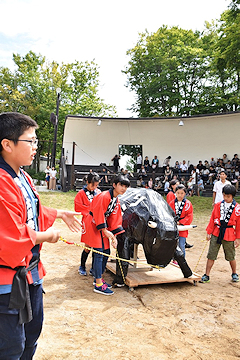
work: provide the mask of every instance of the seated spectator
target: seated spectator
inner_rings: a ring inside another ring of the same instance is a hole
[[[211,166],[210,165],[209,172],[209,176],[208,174],[209,180],[210,185],[213,185],[214,181],[216,180],[217,174],[216,170]]]
[[[151,176],[148,182],[148,186],[150,190],[151,189],[153,188],[153,179]]]
[[[202,195],[202,191],[204,188],[204,182],[202,178],[200,177],[198,181],[198,182],[197,186],[198,184],[197,194],[198,196]]]
[[[139,171],[139,175],[143,176],[141,177],[146,177],[147,175],[146,171],[144,167],[144,165],[142,165],[140,170]]]
[[[180,163],[180,169],[182,173],[187,173],[188,169],[188,165],[187,165],[185,160],[183,160],[183,163]]]
[[[175,174],[179,174],[180,172],[180,165],[178,161],[176,161],[173,169],[173,173]]]
[[[227,154],[223,154],[223,158],[222,158],[224,166],[226,165],[228,161]]]
[[[165,180],[166,182],[166,180],[171,181],[173,174],[172,170],[170,169],[169,165],[167,165],[164,172]]]
[[[210,172],[209,168],[204,167],[202,174],[202,179],[204,184],[208,183],[209,181],[209,176]]]
[[[164,184],[164,194],[167,195],[169,191],[169,188],[170,184],[168,180],[166,180]]]
[[[204,170],[204,165],[203,165],[201,160],[200,160],[197,166],[197,168],[199,171],[199,173],[202,173],[203,168]]]
[[[187,183],[187,195],[192,196],[193,196],[193,181],[192,177],[190,177]]]
[[[225,169],[228,175],[229,177],[231,172],[232,166],[231,161],[229,159],[225,165]]]
[[[107,174],[107,172],[105,168],[103,168],[102,171],[103,174],[100,179],[99,185],[107,185],[109,184],[109,180],[110,180]]]
[[[143,176],[139,176],[139,178],[137,180],[137,187],[145,187],[145,183],[142,177]]]
[[[214,158],[212,156],[210,163],[210,167],[211,165],[214,169],[216,165],[216,162]]]
[[[144,160],[144,164],[143,164],[146,171],[147,172],[151,171],[150,170],[150,163],[147,155]]]
[[[208,169],[210,168],[210,165],[208,161],[206,160],[205,159],[204,164],[205,168]]]
[[[152,171],[155,172],[156,172],[158,167],[159,167],[159,161],[156,155],[155,155],[153,160],[152,161]]]
[[[240,164],[238,156],[238,154],[234,154],[234,156],[232,160],[232,166],[236,167],[237,166]]]
[[[158,191],[159,190],[161,189],[163,185],[160,178],[158,177],[156,177],[155,180],[154,186],[154,190]]]

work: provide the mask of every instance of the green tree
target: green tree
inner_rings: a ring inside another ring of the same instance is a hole
[[[199,32],[194,32],[191,30],[184,30],[177,27],[168,28],[167,26],[162,26],[156,33],[149,35],[147,31],[140,36],[140,39],[135,47],[127,52],[131,59],[128,66],[124,72],[128,78],[127,86],[137,94],[137,100],[132,109],[142,117],[151,116],[165,116],[189,114],[193,110],[196,105],[198,99],[198,95],[205,81],[208,68],[208,62],[202,44],[202,40]]]

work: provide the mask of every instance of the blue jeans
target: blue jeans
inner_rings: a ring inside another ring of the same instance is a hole
[[[0,360],[31,360],[37,348],[37,340],[41,332],[43,319],[43,308],[42,289],[42,285],[35,286],[31,285],[29,287],[33,316],[33,320],[26,324],[19,324],[19,317],[17,309],[8,309],[10,294],[4,294],[0,295]]]
[[[97,279],[102,278],[102,274],[104,273],[106,267],[107,259],[108,261],[108,256],[106,256],[96,253],[94,253],[94,261],[93,266],[95,279]],[[110,249],[99,248],[95,248],[93,249],[104,253],[108,255],[110,254]]]
[[[185,250],[186,238],[184,237],[179,236],[179,246],[181,249],[184,255],[185,258]]]

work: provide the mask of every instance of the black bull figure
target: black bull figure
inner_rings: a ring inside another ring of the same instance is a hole
[[[174,212],[169,206],[160,194],[153,190],[141,188],[129,188],[124,195],[119,197],[123,213],[123,226],[125,232],[117,236],[118,242],[117,250],[120,258],[130,259],[130,254],[134,243],[138,244],[142,244],[147,262],[152,265],[157,265],[161,267],[166,267],[174,257],[186,278],[191,276],[192,272],[188,265],[178,244],[179,235]],[[118,261],[116,263],[116,275],[112,283],[123,284],[123,280]],[[124,277],[126,277],[128,270],[128,262],[121,261]],[[149,226],[153,221],[155,228]]]

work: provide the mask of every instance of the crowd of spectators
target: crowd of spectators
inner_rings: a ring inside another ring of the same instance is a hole
[[[162,189],[166,195],[169,190],[169,182],[174,179],[185,185],[188,190],[188,195],[201,195],[202,191],[206,185],[214,185],[215,182],[219,180],[219,174],[222,170],[226,171],[228,180],[236,187],[236,190],[238,190],[240,178],[239,170],[240,168],[240,161],[236,153],[232,159],[228,158],[227,154],[223,154],[221,158],[213,159],[212,157],[210,161],[206,160],[205,161],[199,160],[198,164],[195,165],[187,163],[184,159],[182,162],[176,161],[172,167],[170,164],[171,156],[169,156],[165,159],[161,168],[159,166],[159,160],[155,155],[151,163],[146,155],[145,159],[142,164],[138,164],[137,174],[138,174],[137,186],[153,188],[153,189],[158,190]]]

